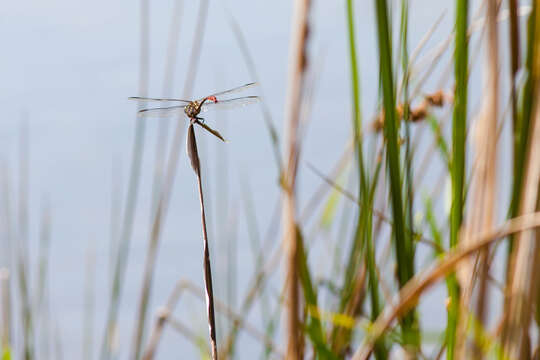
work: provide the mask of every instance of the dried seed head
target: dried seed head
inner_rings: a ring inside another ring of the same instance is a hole
[[[443,90],[440,90],[432,94],[427,95],[425,98],[431,106],[434,106],[441,107],[444,105],[445,101],[445,95]]]

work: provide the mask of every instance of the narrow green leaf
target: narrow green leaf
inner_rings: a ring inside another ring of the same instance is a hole
[[[395,249],[396,249],[398,281],[400,287],[404,286],[414,273],[414,257],[412,237],[406,236],[402,194],[401,189],[400,158],[398,139],[398,120],[396,114],[395,90],[392,72],[392,54],[387,5],[386,0],[375,0],[375,4],[377,20],[377,30],[379,50],[380,72],[380,80],[382,85],[384,116],[384,131],[387,153],[387,166],[390,177],[390,195],[392,207],[394,227],[393,232]],[[402,318],[401,325],[407,345],[414,348],[418,347],[419,335],[413,309]]]
[[[467,111],[468,77],[468,37],[467,33],[468,19],[468,0],[456,0],[456,29],[454,61],[455,82],[456,86],[453,116],[451,174],[452,184],[452,199],[450,221],[450,248],[456,247],[458,241],[458,236],[463,217],[465,174],[466,167],[465,162],[466,125]],[[455,356],[456,330],[459,313],[459,295],[460,291],[457,282],[453,282],[449,290],[450,296],[450,304],[448,310],[447,339],[447,359],[452,360]]]
[[[329,196],[325,206],[322,213],[320,221],[321,227],[328,230],[331,225],[336,214],[337,208],[341,195],[341,194],[337,189],[333,188],[333,189]]]
[[[445,140],[438,122],[436,118],[431,113],[427,118],[436,141],[438,149],[441,155],[449,170],[451,169],[449,149],[448,145]]]
[[[296,226],[296,232],[298,248],[298,260],[299,276],[307,309],[308,309],[308,322],[305,330],[314,346],[319,359],[326,359],[337,360],[337,358],[332,352],[326,344],[324,331],[321,324],[317,298],[317,293],[312,281],[309,267],[307,261],[307,257],[304,246],[302,233],[300,229]]]

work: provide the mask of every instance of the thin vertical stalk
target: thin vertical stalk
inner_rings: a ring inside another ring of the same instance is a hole
[[[510,55],[511,59],[510,64],[510,85],[511,91],[513,134],[513,138],[514,142],[513,146],[514,152],[514,156],[516,155],[517,145],[517,125],[518,117],[516,83],[516,76],[519,68],[520,56],[519,31],[518,4],[519,0],[509,0],[508,4],[510,16],[509,17],[509,25]]]
[[[305,330],[313,345],[313,352],[319,355],[321,359],[333,360],[337,360],[338,358],[329,348],[326,343],[325,335],[321,321],[317,297],[317,290],[314,286],[307,261],[307,253],[304,244],[303,237],[299,229],[297,227],[298,258],[299,275],[300,281],[303,291],[307,309],[307,317],[305,326]]]
[[[368,272],[368,281],[371,303],[371,321],[375,321],[380,314],[382,306],[381,301],[379,298],[378,278],[378,274],[376,266],[375,250],[373,232],[373,214],[372,212],[374,201],[375,192],[380,171],[382,167],[382,162],[378,162],[376,168],[367,200],[363,200],[364,206],[363,204],[364,209],[362,211],[365,215],[365,241],[365,256]],[[378,340],[375,344],[375,355],[376,359],[388,359],[388,350],[383,339]]]
[[[3,263],[6,267],[0,268],[0,297],[1,307],[0,311],[2,322],[0,326],[0,339],[4,351],[3,357],[6,352],[10,351],[9,347],[12,340],[12,308],[11,303],[12,298],[10,282],[15,272],[12,257],[16,254],[13,250],[13,241],[11,197],[11,190],[9,178],[9,171],[6,164],[2,160],[0,170],[0,182],[1,190],[3,194],[0,214],[1,224],[4,230],[5,242],[3,247],[5,256]]]
[[[171,16],[171,23],[169,29],[167,50],[165,60],[165,68],[163,76],[163,86],[162,91],[163,97],[170,97],[174,78],[179,41],[181,20],[183,13],[183,6],[184,2],[181,0],[175,0],[174,7]],[[152,194],[152,209],[151,214],[154,214],[159,201],[159,197],[162,189],[166,159],[165,154],[167,146],[167,134],[169,127],[170,119],[165,118],[158,121],[158,133],[156,145]]]
[[[522,100],[520,104],[520,109],[514,131],[514,158],[513,156],[514,168],[511,201],[509,211],[509,218],[517,216],[520,204],[521,194],[523,187],[524,165],[526,158],[526,151],[529,139],[529,126],[532,115],[533,99],[531,95],[533,90],[533,82],[532,75],[534,58],[533,53],[535,44],[538,40],[535,34],[536,23],[539,21],[536,17],[536,9],[538,6],[538,1],[532,1],[532,10],[528,20],[527,29],[527,51],[525,63],[525,68],[526,80],[522,89]],[[509,252],[507,256],[507,264],[509,264],[513,242],[511,237],[509,248]]]
[[[229,21],[234,34],[237,41],[251,79],[256,82],[259,82],[259,78],[254,61],[240,26],[231,13],[228,13],[229,17]],[[261,101],[260,106],[264,121],[271,140],[273,153],[278,171],[282,171],[282,163],[279,145],[279,136],[273,122],[270,110],[268,105],[265,101]],[[259,89],[260,97],[264,100],[265,98],[262,93],[262,89]]]
[[[114,341],[116,335],[117,321],[122,290],[128,258],[134,219],[138,195],[142,157],[144,149],[145,121],[141,117],[137,117],[129,182],[128,189],[126,196],[126,205],[123,220],[121,236],[117,253],[117,257],[111,293],[111,301],[107,315],[106,328],[103,334],[100,357],[103,360],[109,359],[111,354],[111,347]],[[149,0],[141,0],[140,13],[140,53],[139,94],[144,97],[147,92],[149,76]]]
[[[405,220],[408,228],[405,235],[405,240],[409,245],[410,258],[407,260],[412,262],[413,274],[414,272],[414,256],[415,252],[414,237],[414,225],[413,221],[414,207],[413,176],[413,149],[411,149],[410,114],[409,83],[410,71],[409,59],[408,40],[409,0],[402,0],[401,5],[400,38],[401,47],[400,48],[400,55],[403,74],[402,87],[403,101],[402,99],[403,113],[403,120],[405,131],[405,155],[404,159],[405,185]],[[419,345],[419,333],[415,335],[414,330],[410,336],[405,334],[406,343],[412,341],[415,345]],[[413,320],[413,328],[417,327]],[[417,349],[413,346],[413,352]],[[414,353],[410,355],[414,356]]]
[[[297,265],[298,253],[296,216],[296,199],[295,188],[299,148],[297,136],[300,118],[300,106],[302,98],[304,78],[307,63],[306,46],[308,35],[308,15],[310,7],[310,0],[295,0],[292,19],[292,29],[289,54],[288,80],[284,124],[287,134],[285,145],[285,168],[282,175],[283,199],[282,217],[283,221],[283,248],[285,249],[286,283],[285,295],[287,306],[287,325],[286,340],[287,344],[286,355],[288,359],[302,359],[301,330],[299,316],[300,312],[299,295],[299,270]]]
[[[529,349],[529,326],[532,318],[531,307],[534,298],[537,294],[540,279],[537,271],[539,258],[538,252],[540,247],[537,241],[538,231],[529,231],[518,232],[515,237],[516,242],[516,248],[513,252],[509,280],[507,286],[509,297],[505,307],[507,317],[502,335],[504,356],[508,358],[522,358]],[[519,211],[520,215],[533,213],[538,206],[540,183],[540,163],[536,157],[540,152],[540,102],[538,98],[540,91],[540,44],[536,41],[533,46],[532,63],[532,82],[531,93],[525,95],[531,97],[533,105],[530,127],[530,140],[528,144],[523,181],[523,188]],[[540,7],[536,6],[531,16],[535,17],[534,35],[536,39],[540,38]]]
[[[364,164],[362,133],[362,123],[360,99],[360,90],[358,65],[356,48],[353,0],[346,0],[347,33],[349,45],[349,57],[351,76],[352,114],[353,143],[357,162],[358,180],[358,198],[363,200],[361,204],[356,221],[356,229],[354,233],[354,237],[349,254],[349,259],[347,263],[339,307],[338,310],[342,314],[350,303],[351,296],[356,282],[354,279],[359,273],[358,269],[362,260],[362,253],[364,249],[365,241],[372,242],[371,237],[365,237],[366,227],[366,218],[370,216],[369,205],[366,208],[367,200],[367,183]],[[333,329],[331,337],[333,350],[340,355],[343,350],[348,344],[350,340],[350,330],[337,325]],[[371,310],[373,316],[379,311],[379,306],[373,306]],[[377,290],[375,286],[375,293],[371,292],[371,299],[377,298]],[[368,252],[364,254],[368,257],[372,254]],[[374,290],[370,286],[369,290]],[[368,271],[372,269],[368,267]]]
[[[406,236],[402,194],[401,189],[400,160],[398,140],[398,120],[396,115],[395,94],[392,66],[392,54],[390,34],[390,27],[386,0],[375,0],[377,22],[380,69],[385,119],[384,124],[384,133],[387,146],[387,165],[390,177],[390,195],[391,199],[394,225],[393,230],[394,242],[396,250],[398,278],[399,286],[403,287],[414,274],[414,260],[413,245],[410,237]],[[404,316],[401,321],[405,345],[413,350],[419,346],[419,334],[413,308]]]
[[[160,234],[161,227],[164,221],[162,218],[166,212],[166,207],[164,210],[164,197],[169,197],[170,185],[169,177],[172,176],[168,169],[164,177],[165,155],[167,139],[167,131],[169,123],[169,119],[163,119],[159,122],[158,133],[158,138],[156,144],[156,151],[154,175],[152,193],[151,226],[151,233],[149,239],[148,248],[143,277],[143,283],[141,287],[141,293],[137,310],[137,321],[134,331],[133,343],[131,359],[137,360],[141,357],[143,339],[145,326],[148,314],[148,305],[150,300],[152,281]],[[163,95],[167,98],[171,89],[174,76],[174,69],[176,61],[181,13],[183,1],[177,0],[173,11],[171,24],[169,32],[169,41],[166,58],[166,63],[163,84]],[[173,157],[170,159],[177,159]]]
[[[42,220],[40,232],[39,261],[39,265],[37,269],[38,270],[36,275],[37,279],[37,293],[35,297],[35,304],[34,304],[36,316],[39,316],[42,310],[45,293],[48,274],[48,263],[50,256],[50,244],[51,230],[50,207],[46,198],[42,201],[44,202],[42,214]]]
[[[110,216],[110,223],[109,270],[108,268],[109,274],[108,279],[110,280],[108,285],[112,287],[112,283],[110,281],[114,276],[115,264],[117,256],[121,216],[122,202],[121,196],[122,182],[122,173],[120,161],[114,156],[111,163],[111,186],[110,209],[111,207]]]
[[[362,133],[362,122],[360,100],[360,90],[358,64],[357,60],[355,34],[354,15],[353,0],[347,0],[347,19],[349,47],[349,51],[351,72],[352,101],[353,123],[354,134],[353,139],[357,155],[358,166],[360,185],[359,194],[361,194],[366,185],[366,180],[365,171],[363,163]]]
[[[403,75],[402,85],[403,101],[402,99],[403,109],[403,121],[405,129],[405,173],[406,197],[405,195],[407,229],[406,236],[408,237],[407,242],[411,244],[411,254],[415,253],[413,236],[414,232],[413,216],[414,212],[413,172],[413,166],[412,162],[413,156],[413,149],[411,149],[410,116],[409,82],[410,72],[408,42],[409,0],[402,0],[401,5],[401,22],[400,27],[401,47],[400,51]]]
[[[474,166],[476,173],[472,187],[472,194],[474,207],[470,209],[468,225],[462,241],[467,244],[473,240],[473,234],[488,232],[493,227],[494,207],[496,184],[495,178],[496,174],[496,154],[497,136],[496,132],[498,119],[498,97],[499,83],[498,79],[499,65],[498,56],[497,5],[497,0],[489,0],[486,7],[487,29],[487,44],[485,57],[486,61],[484,81],[486,91],[480,116],[478,118],[476,127],[477,135],[474,142],[477,154]],[[463,346],[466,338],[465,334],[460,334],[460,351],[466,351],[462,354],[467,358],[481,358],[481,344],[482,338],[481,329],[485,327],[485,310],[487,306],[487,281],[489,269],[487,261],[488,248],[478,254],[476,266],[478,270],[471,270],[468,274],[462,285],[463,290],[461,298],[461,307],[467,309],[470,302],[470,296],[478,277],[479,283],[476,301],[476,316],[478,324],[475,328],[474,335],[475,341],[472,347]],[[467,317],[462,317],[458,320],[464,323],[462,329],[466,328]]]
[[[93,242],[88,246],[86,260],[85,288],[84,293],[84,307],[83,340],[83,345],[82,347],[84,356],[83,360],[91,360],[93,357],[93,343],[94,321],[93,321],[95,314],[95,282],[96,260]]]
[[[206,293],[207,312],[209,325],[209,330],[211,345],[212,359],[217,360],[218,356],[217,348],[216,329],[214,307],[214,298],[212,282],[211,267],[207,229],[201,175],[200,162],[192,120],[188,128],[187,147],[188,154],[191,161],[192,167],[197,177],[201,214],[203,240],[204,254],[204,274]]]
[[[0,347],[4,353],[9,351],[10,347],[11,337],[11,304],[10,281],[10,274],[8,268],[0,268],[0,302],[1,306],[0,311],[0,318],[1,322],[0,331]],[[1,352],[0,356],[4,356]]]
[[[467,34],[468,14],[468,0],[456,0],[456,30],[454,60],[455,83],[456,85],[453,117],[452,140],[452,165],[451,169],[452,191],[452,200],[450,220],[450,247],[454,248],[458,243],[459,230],[462,222],[464,201],[465,157],[466,126],[467,108],[468,52],[468,38]],[[449,360],[455,359],[456,332],[459,314],[460,290],[456,282],[450,281],[450,303],[448,309],[448,320],[446,332],[447,354]]]
[[[29,199],[29,133],[28,118],[23,118],[21,127],[20,144],[19,193],[19,224],[18,245],[16,251],[19,288],[21,300],[21,311],[23,330],[23,348],[24,354],[23,359],[28,360],[34,358],[34,321],[32,309],[30,289],[29,258],[28,252],[29,224],[28,217]]]
[[[35,292],[33,295],[33,313],[34,313],[36,333],[39,333],[39,323],[41,323],[42,332],[38,338],[41,343],[40,357],[44,359],[48,358],[49,345],[51,338],[49,330],[48,332],[49,322],[49,309],[48,305],[49,297],[47,285],[49,281],[50,239],[51,241],[51,213],[48,198],[44,196],[42,201],[43,207],[40,227],[38,265],[36,269],[36,281]]]
[[[358,199],[362,200],[356,221],[356,229],[346,269],[340,304],[339,311],[344,312],[354,290],[354,277],[358,276],[358,268],[364,254],[369,276],[368,288],[370,292],[372,318],[376,318],[379,312],[378,287],[373,281],[375,276],[374,267],[368,266],[375,263],[374,252],[370,251],[373,247],[372,243],[373,239],[371,235],[371,213],[365,167],[364,165],[362,123],[360,99],[360,87],[355,35],[354,8],[352,0],[347,0],[346,4],[347,20],[347,30],[349,45],[349,57],[351,74],[353,139],[354,148],[356,153],[358,177]],[[350,329],[345,330],[338,327],[333,330],[332,336],[333,350],[340,354],[350,341]],[[379,341],[375,354],[377,359],[386,358],[386,351]]]

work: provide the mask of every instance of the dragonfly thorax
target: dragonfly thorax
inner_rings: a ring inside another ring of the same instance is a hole
[[[187,105],[185,106],[184,111],[187,117],[191,118],[195,118],[200,112],[200,105],[198,101],[192,101]]]

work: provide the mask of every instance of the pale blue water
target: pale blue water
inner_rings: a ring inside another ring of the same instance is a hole
[[[65,359],[80,358],[83,339],[85,265],[90,251],[96,255],[95,278],[94,358],[98,353],[110,289],[109,262],[111,195],[115,174],[121,174],[121,199],[124,204],[134,131],[136,104],[128,101],[126,97],[137,95],[139,43],[139,4],[131,1],[110,2],[21,1],[4,4],[0,10],[0,42],[4,53],[0,58],[2,118],[0,124],[0,160],[7,162],[12,183],[17,180],[18,140],[21,119],[26,115],[30,130],[30,206],[32,258],[36,258],[39,220],[43,196],[50,198],[52,223],[49,293],[53,325],[58,326]],[[253,106],[225,113],[207,113],[207,122],[219,129],[230,142],[223,144],[201,133],[199,139],[205,171],[216,292],[224,297],[226,253],[224,243],[216,234],[237,234],[238,286],[237,304],[241,300],[253,273],[252,256],[241,195],[242,181],[249,182],[262,239],[266,233],[279,192],[277,174],[270,143],[259,108]],[[211,1],[194,94],[201,95],[252,81],[228,23],[225,7],[231,11],[242,28],[260,76],[260,86],[270,107],[275,125],[281,133],[286,82],[291,5],[288,1],[263,2]],[[305,203],[321,181],[304,164],[309,161],[327,173],[339,157],[347,141],[350,127],[350,84],[344,1],[319,1],[314,3],[310,49],[318,74],[311,121],[300,167],[299,184],[301,204]],[[182,152],[169,212],[161,241],[152,298],[152,311],[165,302],[177,279],[186,278],[202,286],[202,253],[198,202],[195,179]],[[157,119],[150,119],[147,123],[141,181],[128,267],[121,305],[119,346],[121,358],[127,358],[148,237]],[[375,114],[378,89],[377,50],[372,2],[358,2],[356,10],[363,112],[367,123]],[[150,95],[161,96],[168,33],[173,1],[151,3],[150,20]],[[453,22],[451,4],[423,0],[411,2],[410,49],[414,48],[438,16],[446,10],[446,17],[425,49],[431,49],[447,37]],[[171,96],[181,97],[197,9],[196,2],[186,2],[182,19],[178,57]],[[205,310],[202,303],[186,296],[179,305],[177,315],[205,339],[207,335]],[[158,358],[193,358],[198,351],[181,336],[168,329],[159,347]],[[325,275],[331,263],[325,253],[338,234],[337,223],[330,235],[318,239],[312,250],[312,260],[318,276]],[[424,309],[434,316],[422,317],[430,331],[445,325],[443,290],[432,293]],[[240,338],[243,360],[260,353],[260,345],[244,334]],[[281,271],[275,271],[268,301],[274,304],[280,289]],[[261,328],[259,311],[252,311],[249,320]],[[423,91],[436,90],[436,81],[430,81]],[[279,229],[274,227],[274,248],[279,240]],[[435,175],[428,175],[425,186],[435,181]],[[471,86],[477,89],[480,84],[476,75]],[[418,264],[425,265],[427,259],[421,257]]]

